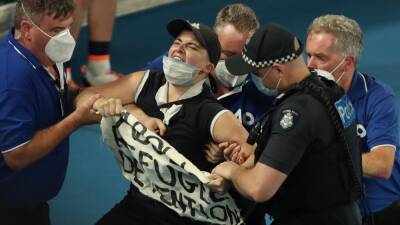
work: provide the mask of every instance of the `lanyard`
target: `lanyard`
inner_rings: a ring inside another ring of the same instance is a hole
[[[59,87],[56,82],[54,83],[55,87],[59,94],[59,98],[60,108],[62,116],[66,115],[65,114],[65,111],[63,102],[65,102],[63,100],[66,94],[65,85],[66,75],[64,72],[64,68],[63,63],[56,63],[56,68],[55,68],[58,73],[60,78],[59,81]],[[37,67],[20,51],[9,39],[8,42],[14,49],[14,50],[26,60],[27,60],[34,69],[37,70]],[[47,69],[45,69],[49,75],[53,80],[56,80]]]

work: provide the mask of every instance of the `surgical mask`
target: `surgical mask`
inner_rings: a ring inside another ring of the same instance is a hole
[[[192,76],[197,73],[201,70],[193,65],[187,64],[179,60],[167,56],[163,56],[163,69],[165,76],[166,80],[171,83],[178,86],[190,86],[194,84],[196,79]]]
[[[72,56],[76,44],[75,40],[70,33],[69,29],[66,29],[62,31],[53,37],[48,34],[44,31],[37,25],[33,22],[33,20],[29,17],[24,8],[23,4],[21,4],[23,10],[25,15],[27,16],[31,23],[35,26],[45,35],[51,39],[48,42],[45,47],[45,52],[46,54],[53,62],[58,63],[64,63],[70,60]]]
[[[281,78],[279,78],[278,82],[275,88],[273,89],[271,89],[267,87],[263,84],[263,81],[268,74],[270,73],[271,69],[270,69],[267,74],[265,74],[263,78],[261,78],[253,74],[251,74],[251,75],[253,82],[258,90],[263,93],[267,95],[272,97],[277,96],[278,92],[278,90],[277,90],[280,84],[281,80]]]
[[[335,81],[335,79],[332,74],[327,71],[319,69],[314,69],[317,73],[319,76],[324,77],[329,80],[334,81]]]
[[[337,66],[332,70],[330,72],[332,75],[345,61],[346,57],[345,57],[340,61],[342,62],[339,62]],[[340,83],[339,82],[343,76],[345,71],[343,71],[341,75],[340,75],[338,79],[336,79],[336,83]]]
[[[225,87],[230,88],[236,87],[240,85],[246,80],[247,74],[241,75],[237,75],[237,76],[232,74],[227,70],[226,65],[224,60],[220,60],[222,61],[219,61],[215,69],[216,76],[217,78]]]

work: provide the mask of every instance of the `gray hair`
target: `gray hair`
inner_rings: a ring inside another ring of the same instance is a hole
[[[357,64],[358,63],[363,45],[363,34],[361,29],[358,23],[354,20],[347,17],[343,15],[324,15],[319,17],[315,18],[308,28],[307,34],[310,34],[311,32],[316,33],[325,32],[333,34],[336,38],[336,51],[347,56],[350,55],[354,57]]]
[[[243,32],[254,32],[260,26],[256,15],[254,11],[249,7],[243,4],[230,4],[221,9],[218,13],[216,19],[214,27],[215,31],[219,27],[223,26],[224,24],[229,23],[233,25],[238,31]]]
[[[26,14],[30,17],[33,22],[39,25],[44,14],[52,15],[56,18],[60,17],[64,17],[68,15],[73,13],[74,9],[74,4],[73,0],[18,0],[16,4],[16,10],[14,22],[14,27],[19,29],[20,24],[23,19],[29,20]],[[25,15],[24,11],[27,12]]]

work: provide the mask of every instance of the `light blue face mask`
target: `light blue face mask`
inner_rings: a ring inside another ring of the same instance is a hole
[[[265,74],[263,78],[258,77],[257,75],[251,74],[251,75],[253,82],[258,90],[268,96],[274,97],[277,96],[278,92],[277,90],[281,81],[281,78],[279,79],[277,84],[275,88],[276,89],[271,89],[267,87],[263,84],[263,80],[267,74]]]
[[[163,69],[165,76],[166,80],[172,84],[179,86],[190,86],[196,83],[196,78],[192,76],[201,70],[200,69],[192,65],[191,65],[170,57],[164,56],[163,59]]]

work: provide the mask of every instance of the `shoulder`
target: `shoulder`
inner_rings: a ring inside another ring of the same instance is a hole
[[[1,79],[0,86],[0,92],[8,90],[18,90],[24,92],[32,88],[33,83],[34,84],[37,77],[38,71],[29,65],[23,62],[16,60],[11,60],[4,63],[2,59],[0,59],[0,81]]]
[[[278,108],[280,109],[289,108],[291,107],[299,110],[305,113],[311,113],[314,111],[319,110],[323,107],[321,103],[314,97],[309,94],[303,93],[297,93],[288,97],[279,104]]]
[[[382,94],[385,97],[389,96],[393,96],[395,95],[393,89],[387,84],[372,77],[366,76],[365,75],[368,86],[366,87],[368,87],[367,91],[368,95],[376,97],[381,96],[382,98]]]
[[[272,119],[282,127],[290,127],[290,123],[300,123],[305,125],[309,124],[311,128],[315,121],[321,120],[325,120],[326,114],[324,106],[316,99],[310,95],[302,93],[298,93],[290,96],[278,105],[275,111]]]
[[[381,81],[377,80],[373,77],[367,75],[363,75],[363,79],[365,79],[366,88],[366,92],[365,99],[367,106],[372,109],[377,110],[375,106],[380,105],[380,108],[388,108],[395,107],[397,104],[396,97],[394,92],[392,88],[387,84]]]

